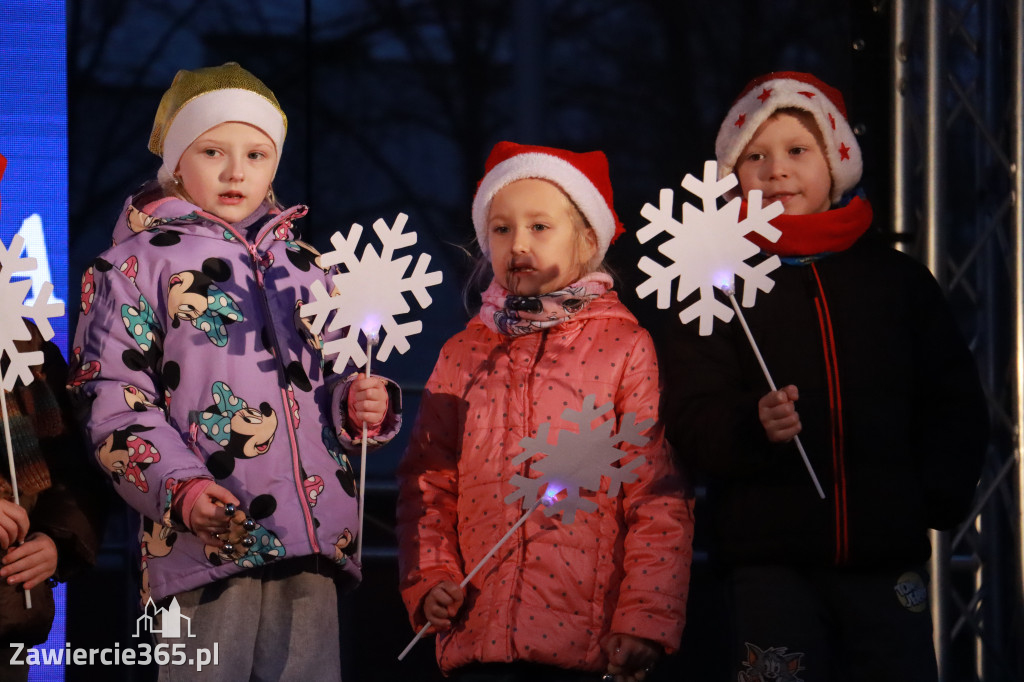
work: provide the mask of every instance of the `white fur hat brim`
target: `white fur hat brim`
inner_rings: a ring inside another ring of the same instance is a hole
[[[239,122],[249,124],[264,132],[274,143],[279,161],[281,156],[287,126],[280,109],[260,94],[244,88],[228,88],[209,91],[193,98],[180,108],[169,125],[163,144],[163,167],[167,173],[173,174],[184,151],[201,135],[215,126],[228,122]]]
[[[780,72],[779,77],[767,77],[753,81],[730,109],[719,130],[715,147],[720,178],[734,171],[739,156],[760,126],[778,109],[794,108],[810,112],[817,123],[825,143],[825,152],[832,175],[831,202],[836,203],[844,193],[857,186],[862,176],[863,165],[860,147],[846,117],[832,97],[837,97],[842,105],[840,94],[812,76],[793,72]],[[831,91],[832,98],[825,92],[826,87]]]
[[[516,154],[498,163],[485,175],[478,188],[472,204],[472,217],[478,243],[485,256],[489,256],[487,225],[488,212],[494,196],[505,186],[518,180],[534,178],[547,180],[554,183],[567,194],[586,219],[595,233],[598,243],[598,257],[603,258],[616,233],[618,221],[604,196],[586,174],[566,160],[541,152],[525,152]]]

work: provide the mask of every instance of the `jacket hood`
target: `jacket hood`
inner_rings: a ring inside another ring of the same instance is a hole
[[[242,238],[248,225],[263,219],[267,222],[281,223],[275,231],[275,239],[296,240],[290,220],[304,216],[308,209],[301,205],[284,210],[265,201],[253,215],[238,224],[230,224],[184,199],[166,194],[158,181],[154,180],[145,184],[134,194],[127,198],[113,230],[112,239],[114,244],[120,244],[145,231],[173,223],[176,231],[218,239]]]

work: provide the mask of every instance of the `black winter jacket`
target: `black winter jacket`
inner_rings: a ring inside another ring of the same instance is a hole
[[[803,428],[800,438],[827,496],[820,500],[794,443],[770,444],[757,417],[757,402],[770,388],[737,318],[727,324],[716,320],[713,334],[700,338],[695,324],[683,327],[676,319],[659,341],[665,387],[662,412],[669,439],[685,462],[707,479],[712,529],[712,558],[726,564],[796,564],[806,566],[879,567],[925,561],[929,554],[927,528],[948,529],[966,517],[976,487],[988,437],[988,415],[976,367],[937,283],[923,265],[867,234],[847,250],[804,265],[782,265],[771,274],[775,289],[758,295],[755,307],[742,310],[777,387],[795,383],[800,395],[797,405]]]

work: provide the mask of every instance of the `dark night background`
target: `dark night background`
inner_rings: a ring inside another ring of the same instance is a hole
[[[643,223],[638,211],[664,187],[677,188],[686,173],[700,174],[704,160],[713,157],[714,135],[732,99],[750,78],[768,70],[808,70],[843,91],[865,155],[865,186],[881,225],[887,221],[889,3],[864,1],[766,0],[700,2],[644,0],[341,0],[337,1],[73,0],[67,3],[70,172],[69,248],[72,293],[86,264],[106,245],[125,197],[156,172],[159,161],[145,149],[157,103],[177,70],[237,61],[269,84],[289,117],[289,132],[274,189],[285,204],[307,203],[312,209],[302,224],[306,240],[325,250],[332,232],[405,212],[419,242],[445,276],[408,355],[394,356],[373,370],[397,379],[406,392],[406,427],[399,439],[372,457],[368,470],[364,584],[345,600],[342,616],[345,680],[439,680],[431,641],[422,642],[402,664],[394,659],[413,634],[398,596],[393,527],[394,469],[417,410],[417,396],[444,341],[468,320],[461,293],[472,259],[470,201],[489,149],[499,139],[605,152],[609,157],[617,210],[628,231],[608,252],[620,293],[645,324],[654,328],[668,311],[655,311],[652,300],[637,301],[633,290],[640,247],[632,233]],[[120,505],[112,517],[99,570],[70,586],[69,640],[80,648],[129,641],[136,617],[135,520]],[[699,525],[687,629],[680,653],[664,662],[650,679],[722,680],[721,589],[706,562]],[[99,679],[89,668],[68,668],[68,680]],[[152,679],[154,671],[124,668],[120,679]]]

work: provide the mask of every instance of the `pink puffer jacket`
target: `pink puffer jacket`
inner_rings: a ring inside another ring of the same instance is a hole
[[[549,330],[518,337],[502,336],[487,328],[478,317],[446,343],[426,387],[415,429],[399,469],[400,491],[398,509],[401,591],[415,630],[426,622],[420,609],[426,593],[442,579],[459,583],[525,512],[519,502],[505,503],[505,497],[519,489],[508,480],[515,474],[536,478],[543,469],[544,454],[514,466],[524,436],[536,437],[541,423],[552,422],[549,440],[573,438],[572,424],[560,418],[565,409],[580,410],[586,397],[596,395],[596,406],[614,402],[615,434],[624,415],[635,412],[637,421],[658,416],[658,370],[652,340],[610,290],[566,323]],[[603,671],[608,663],[599,643],[608,633],[619,632],[653,640],[670,652],[678,646],[684,624],[693,531],[692,503],[671,460],[659,421],[645,446],[623,445],[622,466],[642,455],[637,481],[623,485],[614,497],[607,496],[608,480],[603,478],[599,493],[582,489],[580,495],[597,503],[596,512],[578,512],[571,524],[560,513],[548,519],[540,509],[533,514],[471,580],[462,612],[451,630],[438,636],[436,656],[445,674],[472,662],[530,661],[573,669]]]

